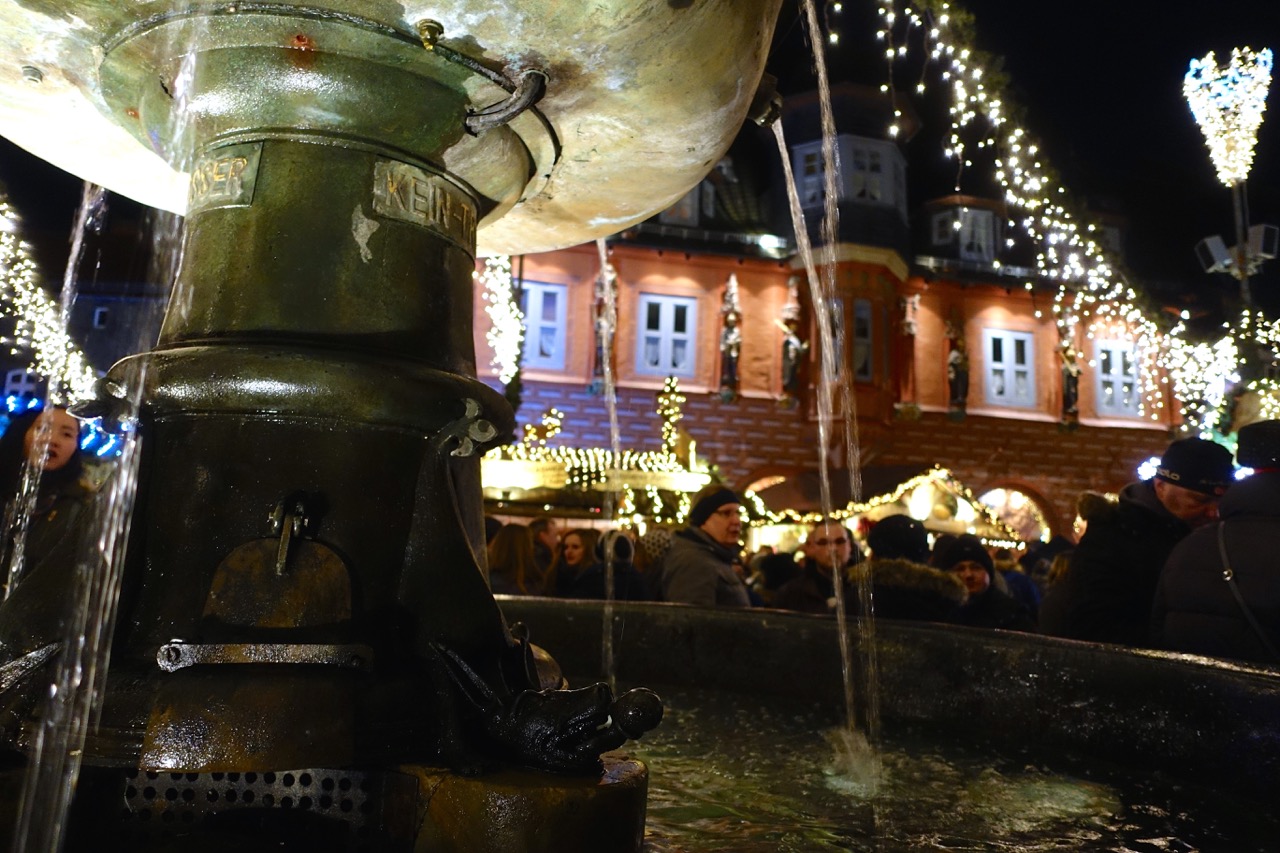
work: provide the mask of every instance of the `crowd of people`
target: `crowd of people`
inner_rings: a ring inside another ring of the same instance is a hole
[[[766,607],[815,614],[833,614],[841,598],[848,613],[1046,634],[1073,639],[1193,653],[1280,666],[1280,589],[1272,562],[1280,547],[1280,420],[1254,422],[1238,431],[1237,462],[1255,473],[1237,482],[1231,453],[1217,443],[1193,437],[1170,443],[1151,479],[1130,483],[1114,498],[1091,494],[1082,496],[1078,509],[1086,528],[1076,544],[1058,536],[1019,555],[1007,549],[991,550],[973,534],[929,536],[922,523],[903,513],[874,522],[860,541],[842,521],[826,518],[811,524],[798,551],[743,553],[743,502],[731,489],[713,485],[695,497],[684,529],[652,528],[637,538],[632,531],[563,526],[547,516],[522,525],[486,518],[488,576],[494,593],[588,599],[651,600],[715,608]],[[0,443],[0,481],[15,495],[25,461],[41,462],[43,471],[28,495],[23,528],[26,585],[38,585],[40,567],[69,545],[67,532],[94,495],[78,449],[79,422],[60,408],[14,418]],[[13,548],[19,507],[7,504],[5,552]]]
[[[1198,438],[1176,440],[1165,451],[1153,478],[1129,484],[1116,496],[1083,495],[1078,508],[1086,529],[1077,543],[1058,536],[1018,551],[990,548],[972,534],[930,536],[922,523],[904,514],[888,515],[872,525],[860,541],[843,522],[826,517],[810,525],[798,551],[742,553],[743,502],[730,488],[710,487],[695,497],[686,527],[680,530],[652,529],[636,539],[627,531],[560,530],[543,518],[528,526],[503,525],[488,549],[494,590],[575,598],[604,598],[606,571],[611,564],[615,599],[652,600],[715,608],[766,607],[815,614],[833,614],[841,598],[847,613],[1026,632],[1136,647],[1159,648],[1280,666],[1280,588],[1272,573],[1270,545],[1280,546],[1280,421],[1262,421],[1240,429],[1238,462],[1256,473],[1237,482],[1231,454],[1219,444]],[[503,535],[522,539],[523,557],[502,543]],[[543,562],[533,555],[539,545],[545,549]]]

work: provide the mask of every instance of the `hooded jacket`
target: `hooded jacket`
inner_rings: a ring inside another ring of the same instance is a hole
[[[1067,575],[1047,593],[1040,615],[1040,628],[1043,633],[1084,640],[1136,646],[1149,646],[1150,616],[1156,585],[1163,565],[1176,544],[1190,533],[1190,527],[1163,507],[1150,480],[1126,485],[1116,502],[1096,502],[1090,510],[1087,529],[1073,553]]]
[[[1255,633],[1224,578],[1218,543],[1219,527],[1224,531],[1228,558],[1238,590],[1275,649],[1280,646],[1280,472],[1259,473],[1230,486],[1219,505],[1220,522],[1194,531],[1173,550],[1160,576],[1151,617],[1152,642],[1171,650],[1278,665]]]

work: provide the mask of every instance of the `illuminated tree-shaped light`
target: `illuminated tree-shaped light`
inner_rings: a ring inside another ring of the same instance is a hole
[[[30,370],[48,379],[50,392],[55,402],[69,404],[92,398],[98,376],[83,354],[67,335],[62,311],[58,303],[39,283],[39,274],[26,245],[19,238],[19,220],[11,206],[0,196],[0,304],[15,321],[14,338],[5,340],[14,355],[26,351],[32,354]]]
[[[1268,48],[1255,53],[1248,48],[1234,48],[1228,66],[1218,67],[1213,51],[1200,60],[1192,60],[1184,80],[1183,91],[1195,119],[1206,139],[1219,179],[1229,187],[1245,181],[1251,168],[1258,130],[1262,122],[1266,96],[1271,81],[1272,53]]]
[[[515,300],[510,256],[494,256],[486,259],[483,272],[478,274],[482,284],[486,312],[490,318],[492,324],[485,338],[493,350],[492,365],[497,368],[500,381],[505,384],[510,383],[519,370],[524,331],[524,316]]]
[[[663,453],[675,457],[679,441],[678,422],[684,417],[681,408],[686,399],[679,389],[679,380],[671,375],[664,382],[664,389],[657,397],[657,413],[662,421],[662,435]]]

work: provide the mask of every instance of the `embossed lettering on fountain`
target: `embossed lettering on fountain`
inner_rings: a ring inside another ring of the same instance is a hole
[[[220,148],[206,153],[196,163],[191,172],[188,214],[215,208],[238,206],[249,206],[252,202],[262,147],[260,143],[248,143]]]
[[[421,225],[441,234],[472,254],[474,250],[476,219],[474,207],[462,193],[442,178],[406,163],[385,160],[375,163],[374,211],[379,215]]]

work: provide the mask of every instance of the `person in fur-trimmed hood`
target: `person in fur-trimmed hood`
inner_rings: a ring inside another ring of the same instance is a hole
[[[1230,486],[1218,506],[1220,521],[1192,532],[1173,550],[1160,575],[1150,622],[1154,645],[1173,650],[1280,666],[1280,568],[1276,556],[1280,551],[1280,421],[1271,420],[1252,423],[1239,430],[1237,457],[1241,465],[1254,469],[1254,474]],[[1224,547],[1240,602],[1226,580],[1221,551]]]
[[[962,582],[952,574],[928,566],[929,550],[926,532],[921,522],[906,515],[892,515],[878,521],[868,532],[867,543],[872,558],[863,565],[872,580],[874,613],[877,617],[926,621],[950,621],[968,596]]]
[[[1231,454],[1219,444],[1198,438],[1187,438],[1171,443],[1162,457],[1154,479],[1129,484],[1121,491],[1118,502],[1096,505],[1087,521],[1087,528],[1072,555],[1068,572],[1053,591],[1055,602],[1046,601],[1041,611],[1040,628],[1043,633],[1084,640],[1135,646],[1149,646],[1150,617],[1158,576],[1171,550],[1196,527],[1212,522],[1217,516],[1217,504],[1234,475]]]

